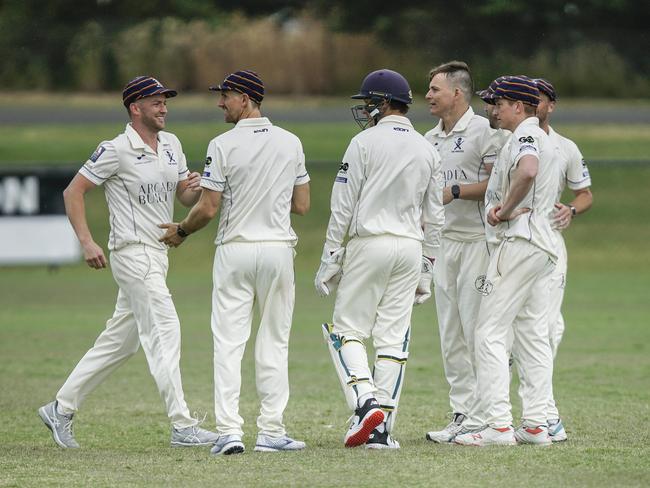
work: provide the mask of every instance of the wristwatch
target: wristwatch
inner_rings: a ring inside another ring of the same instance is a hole
[[[577,215],[577,212],[575,207],[571,205],[569,205],[569,209],[570,207],[572,217]]]
[[[182,237],[180,238],[185,238],[189,236],[189,233],[188,233],[179,225],[176,232],[178,236]]]
[[[451,186],[451,193],[453,197],[453,199],[459,199],[460,197],[460,186],[457,184],[455,184]]]

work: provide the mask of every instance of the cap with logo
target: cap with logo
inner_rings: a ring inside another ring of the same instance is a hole
[[[140,99],[151,96],[161,94],[168,98],[177,96],[177,91],[172,89],[165,88],[158,80],[150,76],[138,76],[127,83],[123,90],[123,105],[128,108],[130,104]]]
[[[210,91],[218,91],[233,90],[249,96],[254,101],[260,105],[264,97],[264,85],[258,74],[249,70],[240,70],[228,75],[220,85],[208,87]]]
[[[553,85],[548,81],[542,78],[538,78],[534,80],[540,92],[548,96],[551,101],[556,101],[557,97],[555,89]]]
[[[513,101],[520,101],[528,105],[535,107],[539,104],[540,98],[540,92],[534,80],[524,75],[518,75],[516,76],[505,76],[502,80],[498,82],[494,90],[494,98],[497,99],[501,98]]]

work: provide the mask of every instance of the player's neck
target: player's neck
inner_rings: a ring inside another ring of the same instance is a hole
[[[550,125],[548,120],[547,118],[544,122],[540,121],[540,128],[545,131],[548,135],[550,131]]]
[[[139,123],[136,121],[132,121],[131,125],[141,138],[144,143],[148,146],[155,152],[157,152],[158,136],[158,130],[154,130],[148,127],[144,124]]]
[[[449,112],[441,117],[443,122],[443,129],[445,133],[451,132],[457,123],[463,116],[467,111],[469,107],[468,105],[462,105],[453,108]]]

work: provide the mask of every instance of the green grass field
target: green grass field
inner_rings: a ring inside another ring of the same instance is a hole
[[[117,291],[109,270],[93,271],[81,264],[54,269],[43,267],[0,268],[0,436],[0,486],[391,486],[650,486],[650,300],[650,264],[647,189],[649,165],[592,166],[594,209],[577,219],[565,235],[569,252],[569,273],[564,312],[568,328],[556,363],[555,392],[571,440],[547,449],[528,447],[474,449],[434,445],[424,440],[425,431],[445,424],[449,406],[441,363],[434,304],[430,302],[414,310],[413,340],[395,435],[403,447],[398,453],[344,449],[342,439],[349,414],[320,334],[319,323],[331,319],[333,300],[317,298],[312,286],[327,221],[329,192],[336,163],[312,166],[312,210],[309,216],[294,218],[294,227],[300,238],[296,263],[297,296],[290,350],[291,397],[285,419],[290,434],[308,443],[306,452],[274,454],[253,453],[257,406],[251,348],[244,357],[241,407],[249,452],[230,458],[211,458],[208,449],[170,449],[169,424],[141,351],[91,395],[77,416],[76,436],[83,449],[65,452],[55,446],[35,410],[51,400],[71,369],[90,346],[112,312]],[[190,408],[207,414],[206,424],[213,428],[212,345],[209,321],[214,225],[191,237],[181,248],[171,251],[169,282],[183,326],[182,369],[186,395]],[[31,140],[30,131],[41,131],[57,142],[56,161],[84,160],[102,136],[112,137],[119,127],[101,125],[74,131],[69,127],[3,128],[0,159],[38,160],[48,155],[41,135]],[[354,128],[294,126],[303,136],[308,158],[338,160]],[[199,162],[213,128],[189,125],[170,128],[180,135],[191,160]],[[108,220],[101,190],[89,195],[89,218],[98,243],[107,241]],[[601,141],[623,135],[617,131],[602,133],[586,127],[574,129],[595,141],[582,146],[586,156],[597,157]],[[647,158],[650,141],[642,130],[631,144],[621,144],[636,153],[611,154],[607,157]],[[520,411],[515,397],[515,417]]]

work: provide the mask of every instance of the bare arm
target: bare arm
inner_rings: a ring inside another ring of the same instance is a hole
[[[475,183],[463,185],[459,185],[460,189],[460,195],[458,199],[476,201],[482,201],[484,200],[488,182],[488,177],[485,180]],[[451,187],[445,187],[443,190],[443,204],[446,205],[452,201],[453,201],[453,196],[451,192]],[[491,173],[493,164],[486,164],[485,167],[489,173]]]
[[[309,211],[310,207],[310,188],[309,183],[305,183],[305,184],[294,186],[292,197],[291,206],[291,212],[300,215],[305,215]]]
[[[509,188],[507,197],[499,209],[495,212],[495,216],[501,221],[509,220],[523,213],[520,209],[514,213],[516,207],[525,197],[533,186],[535,178],[537,175],[539,162],[537,157],[529,154],[522,157],[517,164],[517,168],[514,172],[512,181]]]
[[[196,204],[199,199],[201,192],[200,181],[202,176],[197,172],[191,172],[186,180],[179,181],[177,186],[176,193],[177,199],[186,207],[190,207]]]
[[[222,196],[222,192],[215,191],[207,189],[203,189],[197,202],[186,217],[180,224],[176,223],[168,223],[160,224],[159,227],[167,230],[165,234],[158,240],[172,247],[177,247],[186,239],[178,234],[179,226],[186,234],[191,234],[206,226],[216,215],[220,207]]]
[[[65,208],[68,218],[82,247],[86,263],[92,268],[97,269],[101,269],[107,267],[107,260],[101,247],[95,243],[87,223],[85,208],[85,194],[96,186],[96,185],[81,174],[77,173],[63,193]]]

